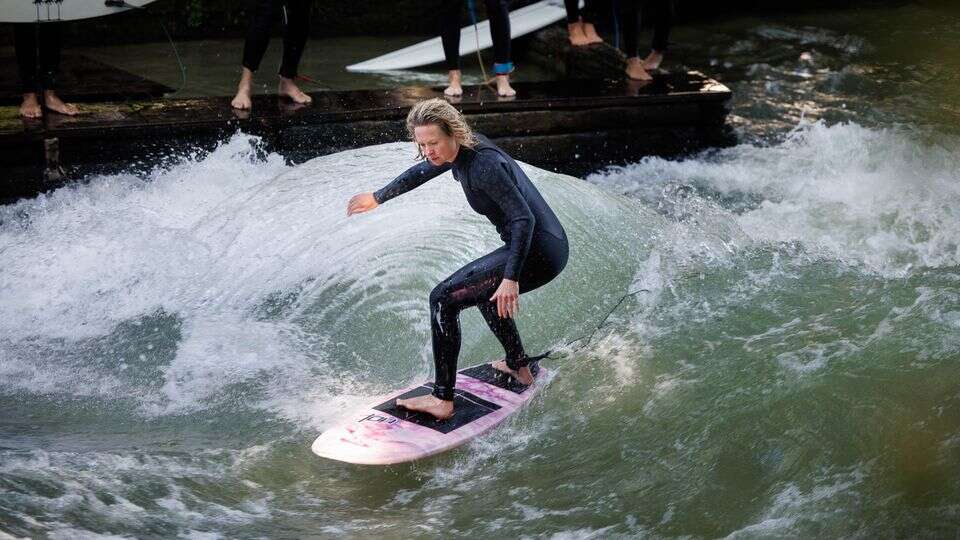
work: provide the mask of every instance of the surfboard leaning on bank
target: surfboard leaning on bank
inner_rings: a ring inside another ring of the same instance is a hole
[[[123,12],[131,9],[142,8],[155,0],[128,0],[120,1],[84,0],[0,0],[0,22],[7,23],[26,23],[79,20],[104,16]]]
[[[347,66],[347,70],[356,72],[400,70],[437,63],[445,60],[441,38],[437,37],[363,62]],[[510,12],[511,40],[545,27],[566,17],[566,12],[562,0],[544,0]],[[478,42],[480,51],[492,46],[489,21],[485,20],[475,25],[469,25],[461,29],[460,48],[459,55],[463,56],[478,51]]]

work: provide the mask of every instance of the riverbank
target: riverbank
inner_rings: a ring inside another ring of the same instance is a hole
[[[269,96],[256,97],[252,111],[235,111],[226,97],[119,103],[80,104],[81,114],[73,117],[54,115],[35,121],[12,120],[0,125],[0,148],[4,148],[2,196],[9,200],[62,185],[66,181],[94,173],[109,174],[128,169],[134,163],[147,169],[169,157],[212,147],[237,130],[262,137],[266,149],[296,162],[343,150],[406,139],[404,120],[408,108],[421,99],[442,96],[442,87],[403,87],[390,90],[365,90],[313,93],[314,105],[303,108]],[[731,143],[733,137],[724,126],[730,92],[722,85],[697,73],[659,75],[651,84],[599,80],[516,83],[517,97],[500,99],[486,86],[470,86],[456,103],[476,129],[490,137],[518,159],[553,170],[582,174],[615,164],[624,164],[639,155],[676,155]]]

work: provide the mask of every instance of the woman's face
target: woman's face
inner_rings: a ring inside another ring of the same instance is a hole
[[[424,156],[433,164],[437,166],[454,161],[457,155],[459,149],[459,145],[454,137],[447,135],[439,126],[431,124],[432,125],[419,126],[414,129],[414,138]]]

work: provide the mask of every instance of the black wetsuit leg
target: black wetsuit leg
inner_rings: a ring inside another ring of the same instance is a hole
[[[294,79],[298,73],[298,66],[308,37],[309,31],[310,0],[286,0],[284,18],[283,57],[279,73],[283,78]]]
[[[620,0],[620,17],[622,28],[622,49],[625,55],[629,58],[639,56],[639,32],[641,23],[640,14],[640,0]]]
[[[566,20],[568,24],[572,24],[578,22],[581,16],[579,6],[579,0],[565,0],[564,4],[566,12]]]
[[[621,18],[623,29],[623,51],[627,57],[639,57],[639,34],[641,26],[641,7],[646,3],[653,20],[654,32],[651,47],[654,51],[663,52],[667,50],[672,16],[672,5],[670,0],[655,0],[647,2],[640,0],[620,0],[621,12]]]
[[[249,4],[250,20],[244,45],[242,65],[251,71],[256,72],[259,68],[261,62],[268,45],[270,37],[270,32],[273,22],[278,15],[282,7],[282,2],[278,0],[251,0]]]
[[[583,9],[579,9],[579,0],[565,0],[566,18],[568,24],[575,23],[582,19],[583,22],[593,24],[597,22],[598,18],[598,11],[597,0],[585,0]]]
[[[506,0],[486,0],[486,5],[494,51],[494,60],[496,64],[509,64],[511,61],[511,45],[509,12]]]
[[[600,0],[585,0],[583,10],[581,10],[581,15],[584,22],[596,24],[600,19],[601,4]],[[607,1],[602,3],[610,8],[610,2]]]
[[[654,51],[663,52],[667,51],[672,19],[673,11],[672,1],[668,0],[655,0],[650,3],[651,12],[654,22],[654,33],[651,47]]]
[[[509,254],[509,246],[504,246],[462,267],[434,288],[430,296],[432,340],[435,365],[435,383],[434,395],[440,399],[451,400],[453,396],[461,338],[459,315],[462,310],[475,305],[479,308],[488,325],[503,347],[508,361],[514,366],[522,366],[526,357],[515,321],[511,318],[502,318],[497,314],[496,303],[489,300],[501,283]],[[535,231],[528,254],[518,280],[521,294],[535,289],[551,281],[563,270],[568,258],[568,245],[566,239],[560,239],[548,233]]]
[[[282,16],[284,45],[283,58],[279,74],[286,78],[296,78],[298,66],[309,32],[309,24],[310,4],[308,0],[252,0],[250,4],[250,21],[244,46],[243,57],[243,66],[254,72],[258,70],[268,45],[272,26],[278,16]]]
[[[40,90],[51,90],[56,88],[56,82],[60,61],[61,37],[60,23],[40,23],[38,24],[14,24],[14,44],[21,84],[23,93],[40,92]],[[37,48],[39,42],[39,55]]]
[[[446,69],[451,70],[459,70],[460,18],[462,0],[443,0],[440,6],[441,36],[444,52]],[[486,0],[486,5],[494,51],[494,61],[498,64],[509,64],[511,51],[509,13],[506,0]]]
[[[462,3],[461,0],[441,0],[440,7],[440,29],[441,37],[445,58],[445,64],[448,71],[456,70],[460,70],[459,59],[460,27],[460,12]]]

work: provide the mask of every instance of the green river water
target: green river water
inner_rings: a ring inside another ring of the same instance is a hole
[[[208,154],[186,156],[152,172],[108,176],[0,208],[0,537],[127,538],[545,537],[550,538],[956,538],[960,525],[960,7],[950,2],[901,2],[856,9],[705,21],[677,27],[666,69],[702,69],[734,90],[730,120],[742,144],[675,160],[649,158],[578,179],[526,167],[571,237],[571,262],[559,279],[529,296],[519,322],[528,350],[558,347],[555,376],[532,403],[497,429],[460,449],[417,463],[385,467],[356,467],[314,457],[308,445],[347,410],[389,390],[431,377],[427,293],[437,281],[498,244],[493,229],[468,209],[458,186],[446,175],[368,215],[345,219],[344,205],[352,193],[380,187],[413,163],[413,146],[403,142],[339,153],[293,167],[239,133]],[[476,312],[465,312],[462,361],[465,366],[501,353]],[[588,342],[567,343],[590,333],[624,295],[629,295]]]

